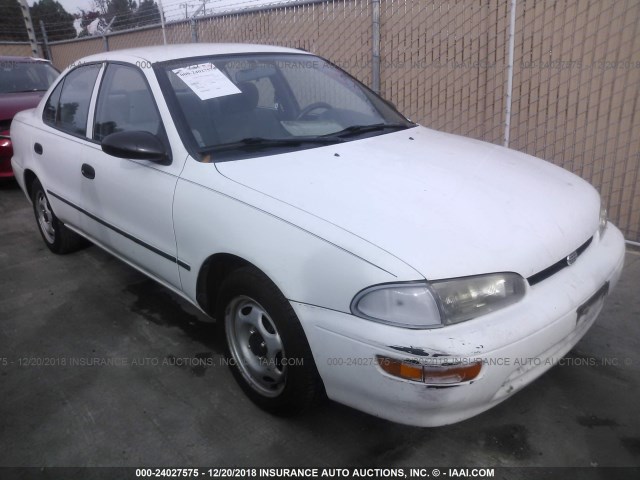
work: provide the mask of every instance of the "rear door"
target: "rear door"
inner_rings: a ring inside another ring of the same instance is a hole
[[[46,191],[50,203],[58,218],[65,224],[78,228],[80,223],[82,163],[86,148],[93,144],[87,137],[87,128],[89,111],[94,88],[103,64],[90,64],[73,69],[59,82],[48,98],[44,108],[41,128],[33,130],[31,147],[38,162],[39,170],[37,174]]]

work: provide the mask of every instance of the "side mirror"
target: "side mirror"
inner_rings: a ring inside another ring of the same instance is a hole
[[[110,134],[103,139],[101,143],[101,147],[104,152],[115,157],[122,158],[140,160],[147,160],[163,164],[169,164],[171,160],[164,145],[158,137],[149,132],[143,131],[124,131]]]

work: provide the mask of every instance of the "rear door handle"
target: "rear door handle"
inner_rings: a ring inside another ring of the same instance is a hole
[[[87,164],[83,164],[81,168],[81,172],[83,176],[89,179],[94,179],[95,177],[95,169],[91,166]]]
[[[35,153],[40,155],[43,153],[43,149],[41,144],[37,143],[34,144],[34,149]]]

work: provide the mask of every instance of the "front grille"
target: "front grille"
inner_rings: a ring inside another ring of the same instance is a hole
[[[569,265],[566,257],[547,268],[527,278],[528,282],[532,286],[548,278],[561,270]],[[576,258],[580,257],[580,256],[588,247],[592,241],[594,237],[591,237],[583,244],[576,250]]]

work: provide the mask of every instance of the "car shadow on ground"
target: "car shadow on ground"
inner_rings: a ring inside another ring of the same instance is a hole
[[[19,186],[15,178],[0,178],[0,191],[4,191],[4,190],[8,191],[15,190],[19,189]]]

